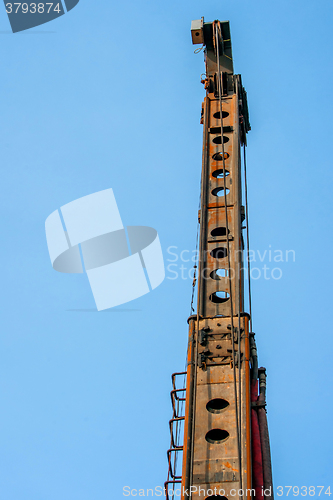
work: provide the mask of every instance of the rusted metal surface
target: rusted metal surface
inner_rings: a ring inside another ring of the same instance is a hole
[[[213,93],[208,93],[205,104],[204,133],[205,137],[202,179],[203,179],[202,191],[201,226],[201,249],[199,271],[199,288],[201,292],[200,303],[200,315],[204,317],[220,315],[231,316],[230,299],[223,302],[213,302],[212,295],[217,292],[224,292],[229,293],[229,284],[227,252],[226,215],[224,193],[224,184],[221,145],[213,142],[221,137],[221,119],[213,117],[219,112],[219,104]],[[243,310],[243,299],[240,287],[242,283],[242,266],[241,218],[240,214],[241,204],[241,192],[240,177],[238,91],[236,86],[235,93],[223,99],[223,113],[229,114],[223,119],[223,128],[229,127],[228,132],[224,132],[224,138],[229,140],[224,144],[226,179],[228,227],[229,235],[229,251],[233,300],[233,315],[237,314],[238,310]],[[212,273],[219,269],[225,269],[225,275],[216,279],[212,278]]]
[[[247,495],[230,495],[230,491],[251,488],[251,455],[249,434],[250,430],[250,394],[248,317],[242,314],[244,309],[243,288],[241,173],[240,166],[240,148],[242,132],[241,116],[243,112],[240,97],[243,91],[240,78],[233,71],[229,22],[219,24],[224,38],[220,50],[220,67],[222,71],[222,117],[220,100],[217,94],[217,55],[213,23],[206,23],[193,25],[200,34],[191,36],[203,37],[205,45],[206,77],[203,81],[206,89],[206,96],[202,107],[203,143],[200,225],[200,249],[198,283],[198,317],[191,317],[189,323],[189,340],[182,481],[183,493],[182,498],[206,498],[209,490],[225,491],[224,496],[239,499]],[[213,408],[219,404],[226,404],[226,408]],[[192,485],[192,494],[188,493]]]
[[[230,350],[230,317],[205,318],[199,320],[199,331],[205,328],[207,336],[204,342],[213,354],[218,354],[221,350],[221,357],[212,356],[207,359],[205,368],[197,367],[197,386],[195,406],[195,422],[193,456],[193,477],[189,478],[189,455],[191,448],[191,404],[191,398],[187,397],[185,417],[185,434],[184,447],[183,480],[182,484],[185,492],[189,489],[190,485],[198,490],[193,492],[191,498],[207,498],[206,492],[211,489],[224,490],[225,496],[229,496],[231,490],[240,490],[240,476],[242,476],[242,484],[250,488],[251,484],[248,472],[251,466],[248,462],[249,452],[248,448],[250,441],[247,440],[250,407],[244,394],[249,394],[249,359],[245,354],[249,349],[245,347],[248,342],[248,316],[241,317],[241,327],[242,331],[241,345],[236,348],[245,355],[241,367],[241,391],[244,395],[241,408],[242,416],[241,443],[243,460],[240,468],[237,448],[235,398],[233,382],[233,370]],[[207,442],[207,433],[215,428],[224,431],[229,435],[220,442]],[[190,321],[190,353],[194,353],[194,334],[196,330],[196,318],[192,317]],[[229,404],[221,410],[209,409],[209,401],[223,400]],[[193,378],[193,356],[189,358],[188,385]],[[214,349],[211,344],[215,346],[217,341],[222,349]],[[238,499],[238,495],[230,495],[230,497]],[[225,354],[229,355],[226,363]],[[185,493],[184,499],[189,498]],[[237,387],[239,379],[237,374]]]
[[[206,74],[202,81],[206,90],[200,121],[203,125],[203,142],[201,196],[201,209],[198,215],[200,226],[197,314],[188,318],[189,328],[186,387],[177,388],[176,379],[185,373],[174,374],[171,395],[173,414],[170,423],[171,443],[168,452],[168,478],[165,484],[167,500],[169,496],[169,488],[181,484],[181,500],[217,498],[240,500],[253,498],[255,485],[257,497],[262,484],[266,487],[272,483],[267,421],[263,402],[264,393],[251,399],[251,388],[257,388],[258,368],[254,334],[249,331],[250,317],[244,310],[243,242],[242,233],[245,214],[242,199],[240,147],[246,143],[246,133],[250,130],[246,94],[239,75],[233,75],[233,66],[229,22],[204,23],[203,19],[192,23],[191,33],[194,44],[201,43],[205,45]],[[181,452],[183,456],[181,474],[177,457]],[[180,428],[183,432],[183,443],[180,442]],[[261,373],[262,386],[266,381]]]

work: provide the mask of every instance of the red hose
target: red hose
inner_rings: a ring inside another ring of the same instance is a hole
[[[252,464],[253,486],[255,490],[255,496],[256,500],[264,500],[263,491],[263,468],[262,455],[260,435],[259,427],[258,416],[256,409],[252,408],[251,411],[251,420],[252,442]],[[258,398],[258,380],[251,382],[251,402],[257,402]]]

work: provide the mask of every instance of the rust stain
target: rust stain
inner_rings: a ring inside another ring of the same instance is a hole
[[[230,462],[225,462],[225,466],[229,468],[233,471],[238,472],[239,470],[233,467],[232,464],[228,463]]]

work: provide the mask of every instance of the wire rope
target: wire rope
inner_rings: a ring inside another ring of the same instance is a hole
[[[232,347],[233,371],[234,392],[235,400],[235,409],[236,427],[238,450],[238,456],[240,479],[240,489],[242,490],[241,456],[240,435],[238,412],[237,391],[235,349],[234,327],[233,308],[233,300],[231,276],[230,244],[228,224],[228,207],[227,202],[226,179],[225,157],[223,129],[222,88],[222,80],[221,75],[219,41],[222,45],[222,36],[220,23],[218,20],[217,25],[214,23],[216,43],[217,65],[219,102],[221,126],[221,136],[222,154],[223,168],[224,190],[225,219],[226,223],[227,248],[228,270],[229,291],[231,314],[231,325]]]
[[[244,141],[243,152],[244,178],[245,192],[246,217],[246,227],[247,249],[247,256],[248,278],[248,289],[249,303],[250,325],[250,331],[253,332],[252,309],[251,286],[251,271],[250,254],[249,256],[250,248],[250,238],[248,210],[248,198],[247,177],[247,173],[246,150],[246,145]]]

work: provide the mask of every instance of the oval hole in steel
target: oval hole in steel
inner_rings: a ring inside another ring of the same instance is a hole
[[[220,398],[216,398],[211,400],[206,404],[206,408],[209,412],[214,413],[220,413],[223,411],[230,405],[229,402],[224,399]]]
[[[229,113],[227,111],[223,111],[222,109],[222,118],[227,118],[225,117],[229,116]],[[213,114],[213,116],[214,118],[219,119],[220,119],[220,111],[219,111]]]
[[[214,248],[210,253],[210,255],[214,258],[218,259],[222,259],[226,257],[227,257],[228,252],[226,247],[216,247],[218,248]]]
[[[205,437],[206,441],[212,444],[216,444],[224,442],[229,437],[229,433],[227,431],[220,429],[210,429],[212,430],[208,431]]]
[[[211,279],[217,280],[221,280],[223,278],[228,277],[228,270],[223,268],[218,268],[220,269],[213,270],[210,274]]]
[[[210,297],[211,302],[218,304],[224,303],[228,301],[230,297],[228,292],[222,291],[217,291],[210,295],[209,299]]]
[[[209,496],[204,499],[206,500],[228,500],[228,498],[224,496],[218,495],[212,495],[214,496]]]
[[[222,161],[223,159],[223,154],[222,152],[218,152],[216,153],[212,156],[212,158],[213,160],[218,161]],[[226,152],[224,154],[224,159],[226,160],[228,159],[230,155]]]
[[[212,194],[215,196],[220,197],[224,196],[224,187],[219,187],[212,190]],[[227,196],[230,192],[230,189],[226,188],[226,194]]]
[[[222,178],[224,177],[224,173],[223,169],[219,169],[217,170],[216,170],[212,172],[212,176],[216,178]],[[227,170],[225,170],[226,177],[230,175],[230,172]]]
[[[226,236],[227,233],[226,228],[226,227],[221,226],[223,227],[218,227],[214,228],[211,232],[211,236],[216,237],[220,236],[221,237]],[[229,231],[228,231],[229,233],[231,232]]]
[[[218,136],[213,139],[213,143],[218,144],[222,144],[221,137],[222,136]],[[223,143],[227,143],[229,141],[229,137],[225,136],[223,136]]]

